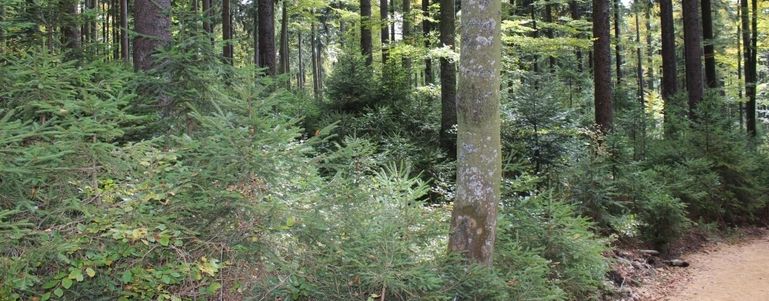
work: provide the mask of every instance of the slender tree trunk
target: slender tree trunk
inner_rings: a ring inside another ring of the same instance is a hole
[[[202,6],[204,17],[203,23],[204,31],[210,35],[214,34],[213,33],[213,27],[211,23],[212,16],[212,12],[211,1],[213,0],[202,0]],[[212,41],[213,43],[213,38]]]
[[[635,15],[636,39],[637,73],[636,71],[638,89],[637,94],[640,106],[640,135],[637,149],[635,156],[636,160],[643,158],[645,151],[646,124],[645,107],[645,96],[644,85],[641,44],[640,34],[639,9],[638,0],[635,0],[636,4]]]
[[[281,11],[281,25],[279,55],[279,63],[278,74],[285,74],[290,73],[290,65],[289,58],[290,54],[289,47],[288,19],[287,8],[287,2],[288,1],[284,0]]]
[[[553,4],[549,2],[545,5],[543,20],[547,25],[552,25],[553,20],[552,17],[552,6]],[[555,57],[551,55],[548,59],[549,68],[550,72],[555,72],[556,61]],[[544,31],[547,38],[552,40],[554,38],[554,34],[552,28],[548,28]]]
[[[253,56],[253,62],[256,67],[260,66],[259,59],[260,55],[259,54],[259,29],[258,8],[258,4],[257,0],[253,0],[252,6],[253,22],[252,28],[253,42],[253,47],[254,51]],[[203,0],[204,2],[207,0]]]
[[[699,15],[700,11],[699,4],[699,0],[682,0],[684,27],[684,43],[686,76],[686,83],[688,95],[689,115],[693,121],[696,116],[696,109],[703,96],[704,90],[702,68],[702,59],[703,55],[702,40],[702,24]]]
[[[743,93],[744,85],[742,73],[743,72],[742,63],[743,50],[741,41],[743,36],[742,25],[742,9],[738,9],[737,12],[738,16],[737,41],[737,66],[738,88],[738,97],[739,125],[742,130],[744,123]]]
[[[259,28],[259,59],[260,67],[266,68],[266,73],[271,76],[276,74],[276,62],[274,18],[274,0],[258,0]]]
[[[653,50],[652,26],[651,11],[654,5],[654,0],[646,0],[645,13],[646,41],[647,51],[647,65],[646,69],[648,74],[647,81],[647,86],[650,91],[655,91],[655,77],[653,60],[654,48]]]
[[[496,229],[497,208],[500,198],[501,166],[501,158],[499,98],[501,57],[500,18],[501,5],[499,0],[490,0],[483,5],[464,5],[462,9],[462,38],[460,57],[459,93],[457,98],[458,128],[458,144],[457,193],[452,216],[451,230],[449,238],[449,250],[461,253],[474,262],[490,266],[492,263]]]
[[[412,28],[411,19],[411,0],[402,0],[403,20],[402,27],[403,39],[406,45],[411,45],[411,32]],[[411,65],[411,61],[407,54],[403,59],[403,65],[405,70],[409,77],[409,83],[411,83],[412,74]]]
[[[298,54],[298,65],[299,71],[298,82],[297,84],[303,93],[304,93],[305,77],[305,73],[303,57],[303,45],[302,34],[301,30],[297,30]]]
[[[678,92],[676,59],[675,32],[673,16],[673,8],[671,0],[659,0],[660,6],[661,47],[662,65],[662,96],[664,100],[665,122],[670,123],[669,117],[673,110],[672,106],[673,96]]]
[[[609,7],[609,0],[592,0],[593,4],[593,57],[594,89],[595,122],[598,130],[602,132],[607,132],[611,130],[613,125],[613,116],[611,68],[610,36]]]
[[[380,31],[380,36],[382,47],[382,61],[384,65],[387,61],[388,57],[389,37],[389,29],[388,4],[388,0],[380,0],[380,18],[382,23]]]
[[[373,47],[371,27],[371,0],[360,0],[360,30],[361,36],[360,40],[362,53],[365,57],[365,62],[367,66],[371,66],[373,62]]]
[[[135,0],[134,6],[134,30],[137,34],[134,39],[133,60],[135,69],[140,70],[148,70],[155,66],[157,62],[152,57],[153,53],[171,41],[170,26],[170,17],[168,13],[171,7],[170,0]]]
[[[395,30],[396,22],[390,22],[390,41],[394,42],[396,41]],[[390,0],[389,10],[390,14],[394,19],[395,13],[395,0]],[[388,0],[383,0],[386,1]]]
[[[623,76],[622,71],[622,50],[621,46],[622,42],[621,33],[621,14],[620,10],[621,6],[620,1],[622,0],[614,0],[614,25],[615,47],[616,81],[618,86],[621,85]]]
[[[120,21],[120,5],[119,0],[110,0],[111,30],[111,45],[113,45],[113,58],[116,62],[121,59],[121,49],[122,45],[120,39],[121,30],[120,29],[121,25]]]
[[[316,101],[320,101],[320,95],[319,76],[318,55],[317,48],[316,43],[317,45],[316,28],[315,21],[314,18],[311,22],[311,38],[310,42],[311,46],[311,55],[313,87],[313,91],[314,97]]]
[[[758,81],[757,74],[757,54],[758,50],[757,45],[757,38],[758,34],[757,23],[757,15],[758,13],[757,0],[751,0],[752,19],[750,32],[751,40],[749,44],[745,42],[745,49],[750,48],[750,61],[746,60],[746,68],[744,68],[750,72],[750,84],[746,84],[748,97],[748,101],[746,105],[746,115],[747,131],[750,138],[754,138],[757,136],[756,113],[756,90]]]
[[[718,87],[718,80],[716,76],[716,69],[714,45],[714,39],[712,15],[711,0],[701,0],[702,28],[704,47],[704,55],[705,75],[707,87],[712,89]]]
[[[441,106],[442,106],[441,117],[440,143],[443,148],[451,159],[456,159],[456,136],[453,130],[457,123],[456,100],[456,70],[454,62],[446,58],[440,58]],[[455,13],[454,0],[440,0],[440,41],[443,46],[447,46],[454,51],[455,39]]]
[[[231,15],[230,0],[222,0],[222,38],[224,42],[223,49],[223,57],[226,64],[233,65],[233,57],[234,57],[232,40],[233,36],[232,29],[232,20]]]
[[[430,15],[430,0],[422,0],[421,2],[423,14],[424,18],[422,22],[422,27],[424,39],[424,45],[426,49],[430,49],[431,45],[429,37],[432,29],[432,25],[429,19]],[[434,81],[433,78],[432,61],[429,57],[424,60],[425,66],[425,84],[433,84]]]
[[[128,0],[120,0],[120,41],[121,59],[126,62],[130,61],[129,60],[129,49],[128,26]]]

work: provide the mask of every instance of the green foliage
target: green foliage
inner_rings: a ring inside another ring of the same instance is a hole
[[[510,261],[510,265],[533,254],[547,261],[546,271],[538,271],[539,266],[531,264],[527,265],[533,275],[547,275],[552,279],[552,283],[543,283],[537,278],[522,278],[529,287],[524,286],[518,293],[540,296],[558,296],[558,291],[563,291],[567,300],[586,300],[596,298],[595,293],[603,287],[603,278],[608,266],[602,254],[606,249],[606,241],[598,237],[591,231],[592,223],[578,215],[574,206],[558,200],[556,195],[548,192],[512,202],[501,211],[498,239],[501,246],[519,246],[528,252],[505,254],[507,249],[503,248],[498,251],[501,261],[495,261],[497,268],[504,269],[506,262]]]
[[[376,91],[376,84],[374,80],[373,70],[365,64],[365,57],[355,51],[346,51],[339,59],[330,75],[326,80],[327,90],[327,96],[330,100],[329,105],[332,109],[351,112],[356,112],[372,104],[376,101],[374,94]]]

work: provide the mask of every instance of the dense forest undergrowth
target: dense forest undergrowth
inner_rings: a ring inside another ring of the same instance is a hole
[[[340,29],[333,37],[339,39],[333,63],[314,61],[318,79],[308,83],[291,71],[276,75],[275,67],[233,63],[232,51],[204,26],[207,19],[185,14],[186,4],[175,4],[168,41],[142,57],[155,62],[135,70],[118,56],[113,60],[108,46],[121,40],[94,41],[71,48],[69,44],[43,45],[68,39],[67,33],[41,32],[23,11],[49,7],[7,0],[1,2],[12,21],[2,21],[0,63],[0,300],[596,300],[613,295],[606,276],[611,262],[608,251],[618,243],[666,251],[688,231],[714,231],[742,225],[763,225],[769,216],[769,146],[764,139],[765,125],[759,120],[755,138],[748,136],[732,90],[708,89],[694,109],[683,91],[663,99],[653,90],[640,102],[632,79],[618,85],[613,92],[614,121],[610,132],[595,128],[593,78],[582,68],[590,40],[583,35],[587,20],[565,25],[549,19],[547,30],[566,36],[556,47],[530,36],[529,24],[516,14],[503,26],[505,42],[516,46],[506,54],[500,96],[501,186],[496,219],[493,264],[469,264],[463,256],[449,250],[451,216],[457,194],[457,155],[451,147],[456,120],[445,129],[445,90],[425,78],[436,72],[416,68],[427,58],[454,63],[456,54],[445,47],[422,49],[413,44],[396,45],[386,53],[388,63],[374,63],[356,46],[345,45],[359,36]],[[565,46],[579,50],[556,58]],[[248,61],[249,52],[233,59]],[[218,47],[225,45],[223,60]]]

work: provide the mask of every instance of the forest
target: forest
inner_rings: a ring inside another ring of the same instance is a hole
[[[694,237],[769,225],[769,98],[769,0],[733,0],[313,0],[0,0],[0,300],[364,300],[620,300],[624,297],[614,267],[618,248],[652,250],[664,258],[676,258]]]

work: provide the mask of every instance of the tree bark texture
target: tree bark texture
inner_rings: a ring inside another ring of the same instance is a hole
[[[119,16],[120,20],[120,43],[121,59],[128,63],[129,58],[129,49],[128,26],[128,0],[120,0],[120,12]]]
[[[456,136],[453,129],[457,122],[456,109],[456,67],[453,61],[446,58],[440,58],[441,105],[442,107],[441,118],[440,141],[441,146],[448,154],[449,158],[456,159]],[[454,51],[455,39],[455,13],[454,0],[440,0],[440,41],[443,46],[447,46]]]
[[[702,28],[704,47],[704,59],[706,83],[708,88],[717,88],[719,83],[717,78],[716,71],[714,40],[711,0],[701,0]]]
[[[230,0],[222,0],[222,37],[224,42],[223,49],[223,53],[224,63],[232,65],[233,63],[233,57],[234,57],[232,40],[233,36],[232,27],[232,20],[231,13]]]
[[[389,27],[388,4],[388,0],[380,0],[380,19],[382,23],[380,31],[380,36],[382,47],[382,60],[383,64],[387,62],[388,57],[389,37],[390,33],[389,32]]]
[[[424,18],[422,22],[422,28],[424,40],[424,47],[428,50],[431,46],[429,37],[432,29],[432,25],[429,19],[430,15],[430,9],[429,11],[430,4],[430,0],[421,0],[421,6],[423,13]],[[425,84],[432,84],[433,82],[432,60],[429,57],[424,60],[425,66],[425,71],[424,69],[425,77]]]
[[[675,38],[675,31],[673,15],[673,8],[671,0],[659,0],[660,6],[661,47],[662,65],[662,96],[664,100],[665,121],[669,121],[668,117],[672,109],[672,97],[676,94],[678,89],[677,80],[677,70]]]
[[[621,14],[620,10],[621,6],[620,1],[622,0],[614,0],[614,26],[615,48],[616,80],[619,86],[622,82],[622,76],[623,78],[622,70],[623,58],[622,60],[621,35]]]
[[[684,33],[685,68],[686,70],[686,84],[688,97],[689,115],[691,119],[695,119],[697,106],[702,99],[704,91],[702,64],[703,51],[702,44],[702,25],[700,15],[699,0],[682,0]]]
[[[610,35],[609,8],[609,0],[593,0],[593,55],[594,91],[595,122],[598,130],[602,132],[607,132],[611,130],[613,125],[613,114],[612,93]]]
[[[153,53],[171,41],[170,27],[170,18],[169,13],[171,6],[170,0],[136,0],[134,4],[134,20],[136,36],[134,39],[133,58],[135,69],[140,70],[148,70],[155,66],[157,62],[152,57]]]
[[[276,74],[276,54],[275,43],[274,12],[274,0],[258,0],[259,44],[259,66],[266,69],[266,73],[271,76]]]
[[[457,193],[453,211],[449,244],[450,251],[462,253],[473,262],[491,266],[495,239],[497,206],[500,200],[501,158],[499,96],[500,86],[501,50],[500,26],[501,20],[501,4],[499,0],[479,0],[463,3],[462,15],[459,84],[457,102],[458,124],[458,150]]]
[[[368,67],[373,63],[373,47],[371,27],[371,0],[360,0],[360,37],[361,49],[362,53],[365,57],[365,62]]]

